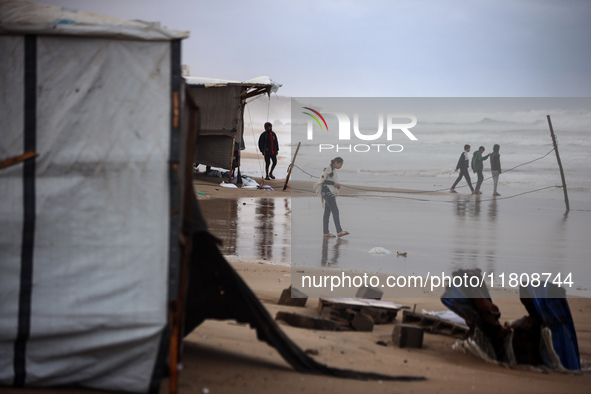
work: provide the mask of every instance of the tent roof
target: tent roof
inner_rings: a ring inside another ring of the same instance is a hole
[[[174,31],[160,27],[158,23],[154,23],[139,21],[129,21],[109,16],[62,7],[15,0],[1,0],[0,5],[0,34],[24,34],[88,36],[155,41],[167,41],[186,38],[190,35],[188,31]]]
[[[250,89],[261,89],[270,94],[278,91],[278,90],[282,85],[275,82],[268,76],[261,76],[243,82],[230,80],[217,79],[213,78],[198,77],[184,76],[186,84],[191,87],[205,87],[207,88],[212,87],[235,86],[244,86]]]
[[[282,85],[275,82],[268,76],[261,76],[243,82],[230,80],[224,80],[211,78],[184,76],[186,83],[189,87],[198,88],[224,87],[227,86],[241,86],[246,87],[246,91],[243,95],[243,98],[247,99],[253,97],[258,96],[264,93],[270,94],[278,91],[278,90]]]

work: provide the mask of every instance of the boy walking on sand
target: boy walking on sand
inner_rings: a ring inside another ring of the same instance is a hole
[[[466,144],[464,147],[464,152],[462,152],[454,172],[459,170],[460,174],[450,189],[450,193],[456,193],[455,188],[456,186],[463,177],[465,177],[467,183],[473,194],[475,194],[474,188],[473,188],[468,170],[469,168],[469,163],[468,152],[470,152],[470,145]]]
[[[471,163],[472,170],[477,174],[477,182],[475,190],[475,194],[481,194],[480,189],[482,183],[484,179],[483,172],[483,161],[488,159],[490,155],[482,156],[482,154],[485,150],[484,146],[480,146],[478,151],[476,151],[473,155]]]

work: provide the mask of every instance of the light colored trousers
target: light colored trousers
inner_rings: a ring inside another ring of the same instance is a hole
[[[495,193],[497,192],[497,188],[499,176],[499,171],[492,171],[493,183],[493,193]]]

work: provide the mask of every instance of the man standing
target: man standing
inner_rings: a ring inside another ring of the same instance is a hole
[[[483,161],[489,158],[490,154],[483,157],[482,154],[485,150],[484,146],[480,146],[478,151],[474,153],[472,158],[471,165],[472,170],[477,174],[477,182],[474,194],[481,194],[480,189],[482,183],[484,179],[483,172]]]
[[[470,176],[468,171],[469,167],[469,162],[468,153],[470,150],[470,145],[466,144],[464,147],[464,151],[459,158],[458,163],[454,171],[454,172],[460,170],[460,174],[452,186],[450,190],[451,193],[458,193],[455,191],[455,187],[464,176],[473,194],[475,194],[473,186],[472,187]]]
[[[272,130],[272,125],[269,121],[264,124],[265,130],[260,136],[258,141],[259,149],[264,156],[266,166],[265,170],[266,170],[265,180],[275,179],[273,172],[276,166],[277,162],[277,156],[279,148],[276,134]],[[269,171],[269,167],[272,160],[273,165]]]

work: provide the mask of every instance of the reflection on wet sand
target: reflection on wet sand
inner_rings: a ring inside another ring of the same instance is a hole
[[[257,224],[255,227],[257,231],[256,234],[257,238],[256,242],[258,246],[258,256],[262,259],[272,260],[273,256],[273,243],[274,237],[273,232],[274,226],[273,219],[274,217],[275,203],[273,199],[265,199],[263,204],[257,203],[255,210],[256,217],[259,219]]]
[[[323,238],[322,246],[321,265],[324,266],[330,266],[337,265],[340,253],[340,246],[347,243],[346,239],[338,238],[336,240],[333,238]],[[329,243],[334,243],[330,249],[331,253],[329,260]]]
[[[484,271],[491,272],[495,271],[495,260],[497,245],[497,227],[496,222],[498,215],[498,207],[496,199],[482,201],[480,198],[471,196],[457,196],[454,206],[456,222],[454,226],[456,233],[455,239],[456,243],[455,248],[453,252],[454,260],[453,264],[454,268],[479,268]],[[481,219],[481,212],[488,207],[488,220]],[[484,263],[485,267],[480,267],[481,263]]]
[[[589,213],[571,212],[567,217],[559,204],[541,199],[497,199],[463,195],[450,197],[446,195],[430,202],[381,198],[343,198],[339,203],[351,234],[345,238],[347,242],[337,245],[335,238],[324,240],[318,226],[322,212],[316,197],[292,199],[293,208],[292,231],[293,236],[292,265],[302,270],[330,267],[339,270],[398,275],[450,274],[460,268],[478,268],[484,273],[497,275],[515,273],[562,272],[580,278],[579,290],[574,287],[570,291],[590,292],[588,257],[591,253],[591,244],[588,240],[589,228]],[[375,247],[381,247],[393,253],[380,255],[368,253]],[[409,252],[407,258],[398,258],[394,252],[398,250]]]
[[[291,239],[290,221],[291,217],[291,209],[290,198],[244,198],[242,199],[220,199],[200,200],[200,204],[210,232],[223,241],[221,248],[223,255],[261,259],[276,262],[289,263],[291,255],[290,247]]]

